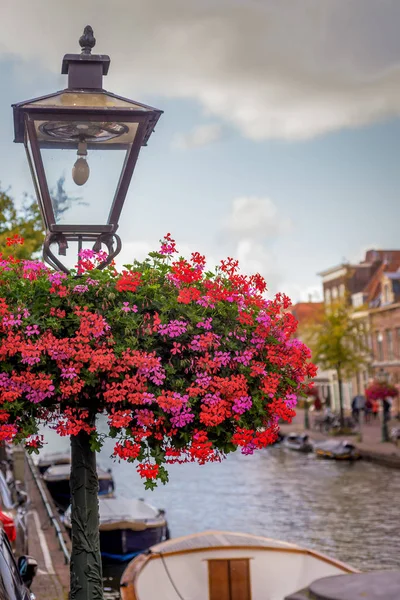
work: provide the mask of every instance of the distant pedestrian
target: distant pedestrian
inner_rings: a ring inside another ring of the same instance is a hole
[[[373,419],[376,420],[377,420],[379,411],[379,405],[378,400],[374,399],[373,401],[372,399],[372,411]]]
[[[319,397],[320,396],[317,396],[314,401],[314,408],[316,412],[320,412],[322,409],[322,403]]]
[[[391,419],[390,414],[392,403],[392,399],[388,397],[383,400],[383,419],[386,424]]]
[[[369,399],[367,399],[365,403],[365,409],[364,407],[365,417],[365,422],[370,424],[373,405],[372,401]]]
[[[352,401],[351,406],[352,412],[352,416],[355,422],[358,423],[359,415],[359,411],[357,403],[357,396],[355,396]]]

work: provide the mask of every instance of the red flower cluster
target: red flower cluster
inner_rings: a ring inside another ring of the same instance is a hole
[[[141,272],[131,272],[123,270],[121,277],[117,280],[116,284],[116,288],[118,292],[127,291],[135,292],[139,286],[141,282]]]
[[[120,458],[125,460],[130,459],[136,459],[139,455],[141,451],[141,445],[137,443],[133,443],[129,440],[127,440],[123,443],[117,443],[114,448],[114,455]]]
[[[11,238],[7,238],[6,241],[6,245],[9,247],[15,245],[23,245],[24,243],[24,238],[20,236],[17,234],[16,234]]]
[[[137,469],[141,477],[145,478],[149,480],[156,479],[158,475],[159,469],[159,465],[155,464],[145,463],[143,463],[138,465]]]
[[[365,389],[365,393],[367,398],[371,400],[383,400],[390,397],[397,397],[399,394],[399,390],[392,385],[386,383],[375,381]]]
[[[166,464],[194,461],[200,464],[221,460],[226,454],[239,448],[248,455],[276,440],[279,419],[291,421],[298,395],[304,392],[307,380],[315,374],[307,346],[292,337],[297,323],[287,310],[290,300],[281,293],[271,300],[265,297],[266,283],[260,275],[247,277],[240,272],[237,261],[231,258],[224,260],[214,276],[205,271],[205,257],[194,252],[189,259],[173,260],[176,243],[169,233],[162,242],[160,252],[120,274],[112,267],[101,270],[94,269],[105,257],[84,249],[78,263],[79,278],[57,273],[34,261],[2,261],[0,265],[0,355],[4,369],[0,374],[0,440],[25,439],[28,449],[36,451],[43,443],[37,434],[40,423],[47,423],[61,435],[75,435],[82,431],[91,435],[95,447],[100,447],[104,436],[94,425],[93,414],[106,414],[116,458],[139,462],[138,470],[149,488],[167,480]]]

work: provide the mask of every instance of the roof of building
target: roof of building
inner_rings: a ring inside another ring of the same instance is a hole
[[[314,323],[318,322],[323,319],[324,309],[324,302],[301,302],[296,304],[291,307],[290,311],[300,324],[301,325],[305,323]]]
[[[373,266],[375,264],[382,261],[386,264],[398,261],[400,264],[400,250],[388,250],[378,249],[380,250],[371,249],[366,251],[365,258],[364,260],[356,264],[352,264],[348,262],[344,262],[336,266],[324,270],[318,273],[319,276],[325,276],[334,273],[334,272],[344,268],[349,269],[361,269]]]
[[[400,279],[400,251],[396,251],[396,253],[392,252],[390,263],[387,261],[383,262],[375,272],[365,287],[363,291],[366,297],[366,303],[375,305],[379,301],[382,290],[382,278],[385,276],[391,279]]]

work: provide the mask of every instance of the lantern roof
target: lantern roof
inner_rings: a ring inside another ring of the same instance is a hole
[[[51,94],[17,103],[12,105],[14,114],[15,143],[24,143],[24,114],[27,113],[39,115],[40,113],[64,115],[69,114],[82,115],[89,112],[93,115],[101,114],[102,119],[107,119],[107,115],[111,118],[141,115],[148,118],[148,126],[141,145],[145,146],[155,126],[163,111],[133,100],[114,94],[103,89],[89,90],[85,89],[73,90],[67,88]]]
[[[131,117],[140,116],[146,119],[148,125],[141,145],[146,145],[149,138],[157,122],[163,111],[109,92],[103,89],[103,76],[107,75],[110,63],[109,55],[90,54],[96,43],[92,27],[88,25],[79,40],[81,54],[66,54],[63,59],[61,73],[68,75],[68,88],[48,95],[18,103],[13,105],[14,116],[15,142],[24,143],[25,114],[36,115],[43,113],[56,116],[71,115],[81,116],[89,114],[101,116],[102,120],[113,119],[120,117]]]

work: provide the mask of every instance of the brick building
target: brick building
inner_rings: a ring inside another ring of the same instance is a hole
[[[357,393],[362,393],[371,379],[376,377],[385,378],[389,381],[400,384],[400,250],[368,250],[363,261],[357,264],[344,263],[320,273],[322,278],[325,306],[341,300],[351,304],[354,309],[353,318],[359,320],[363,344],[367,349],[367,363],[351,380],[344,383],[343,387],[345,407],[350,409],[352,397]],[[329,377],[334,407],[337,408],[338,391],[335,372],[330,372]]]
[[[324,301],[326,305],[333,303],[341,299],[345,299],[350,303],[353,296],[357,295],[356,301],[362,306],[365,301],[365,291],[369,284],[379,270],[380,271],[386,265],[390,265],[390,272],[400,267],[400,250],[368,250],[363,261],[357,264],[343,263],[319,273],[322,278],[323,292]]]
[[[371,333],[372,349],[371,375],[375,377],[377,376],[384,377],[391,383],[396,384],[400,384],[400,302],[394,302],[380,307],[371,309],[369,313]]]

